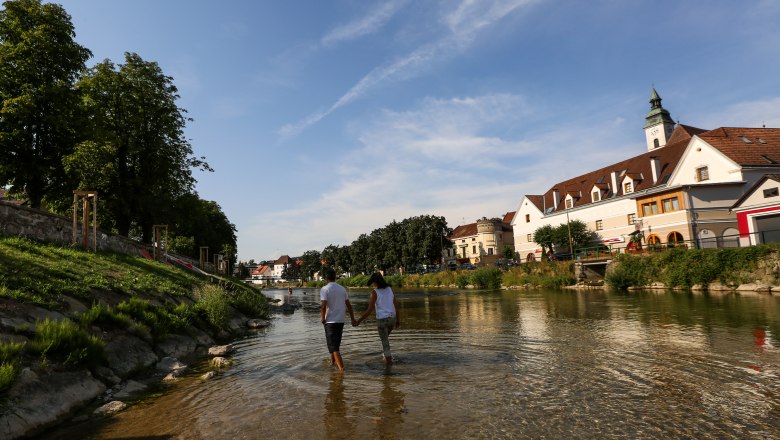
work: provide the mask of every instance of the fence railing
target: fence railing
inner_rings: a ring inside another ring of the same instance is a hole
[[[643,243],[637,247],[633,247],[628,244],[603,244],[595,246],[574,249],[574,260],[594,260],[614,257],[622,253],[646,253],[659,252],[671,249],[709,249],[746,247],[769,243],[780,243],[780,230],[773,230],[744,234],[740,234],[681,241],[661,243]]]

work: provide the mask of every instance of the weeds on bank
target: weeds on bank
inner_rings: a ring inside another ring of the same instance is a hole
[[[618,257],[616,263],[606,274],[605,280],[611,287],[620,288],[647,286],[653,282],[661,282],[668,287],[680,287],[689,288],[695,285],[706,285],[716,281],[731,287],[755,281],[753,273],[757,268],[760,260],[772,252],[777,252],[778,247],[773,245],[766,245],[741,248],[709,249],[672,249],[662,252],[647,254],[623,254]]]

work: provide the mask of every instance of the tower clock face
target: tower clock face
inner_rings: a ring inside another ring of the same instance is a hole
[[[655,136],[659,133],[659,129],[657,127],[652,129],[651,128],[650,134],[654,136]]]

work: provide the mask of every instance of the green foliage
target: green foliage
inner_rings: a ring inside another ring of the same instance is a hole
[[[90,51],[74,42],[75,32],[69,16],[59,4],[44,4],[39,0],[15,0],[4,2],[0,15],[0,109],[0,182],[10,183],[12,192],[28,194],[31,207],[39,207],[44,197],[50,194],[65,195],[65,178],[61,158],[70,153],[77,140],[77,96],[72,86],[91,55]]]
[[[183,236],[174,236],[169,239],[168,244],[168,248],[173,252],[183,256],[195,257],[197,254],[195,244],[195,238],[192,236],[187,237]]]
[[[547,253],[553,251],[553,246],[556,242],[556,237],[555,230],[552,226],[548,225],[543,225],[535,230],[533,234],[533,241],[540,245],[544,251],[545,248],[548,250],[542,252],[544,258],[546,258]]]
[[[459,288],[464,288],[468,286],[470,282],[470,278],[469,274],[461,272],[459,272],[456,277],[455,280],[455,285]]]
[[[477,269],[471,274],[470,281],[472,285],[481,288],[498,289],[501,287],[503,271],[496,267],[482,267]]]
[[[243,314],[250,317],[263,317],[267,316],[269,310],[268,303],[268,298],[258,289],[243,289],[230,295],[230,305]]]
[[[624,254],[619,256],[614,266],[609,270],[605,279],[610,286],[621,288],[646,286],[655,281],[662,282],[668,287],[680,287],[689,288],[695,285],[705,285],[717,281],[730,286],[736,286],[740,284],[754,281],[753,271],[758,267],[758,261],[777,248],[770,246],[753,246],[755,247],[716,249],[670,249],[662,252],[643,254]]]
[[[559,262],[549,262],[545,261],[540,263],[526,263],[503,272],[502,280],[502,284],[506,286],[521,286],[525,285],[536,286],[547,288],[558,288],[576,283],[576,279],[573,275],[573,263],[569,261]]]
[[[12,363],[2,362],[0,365],[0,394],[1,394],[11,387],[19,373],[19,367],[17,363]]]
[[[48,319],[37,322],[35,338],[29,343],[28,348],[31,352],[41,355],[42,359],[51,358],[68,364],[79,365],[83,364],[96,365],[102,360],[104,345],[103,341],[96,336],[91,335],[70,320],[54,321]]]
[[[215,329],[223,330],[227,329],[229,318],[229,300],[226,292],[217,286],[209,285],[205,285],[196,290],[195,294],[197,301],[194,307],[196,312],[202,317]]]

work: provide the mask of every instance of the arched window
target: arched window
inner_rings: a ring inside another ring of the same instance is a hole
[[[535,262],[536,258],[534,253],[529,253],[526,258],[526,262]]]
[[[705,228],[699,231],[699,244],[701,248],[717,248],[717,238],[715,234],[710,230]]]
[[[739,238],[739,231],[735,228],[728,228],[723,231],[722,238],[723,247],[740,247]]]
[[[669,233],[667,237],[667,243],[668,247],[673,247],[680,246],[684,245],[683,241],[684,241],[683,237],[679,232],[674,231],[670,233]]]
[[[653,142],[654,144],[654,148],[659,148],[660,146],[660,144],[659,139],[655,138]]]
[[[661,240],[660,239],[657,235],[653,234],[651,234],[646,238],[646,242],[648,246],[656,246],[661,244]]]

